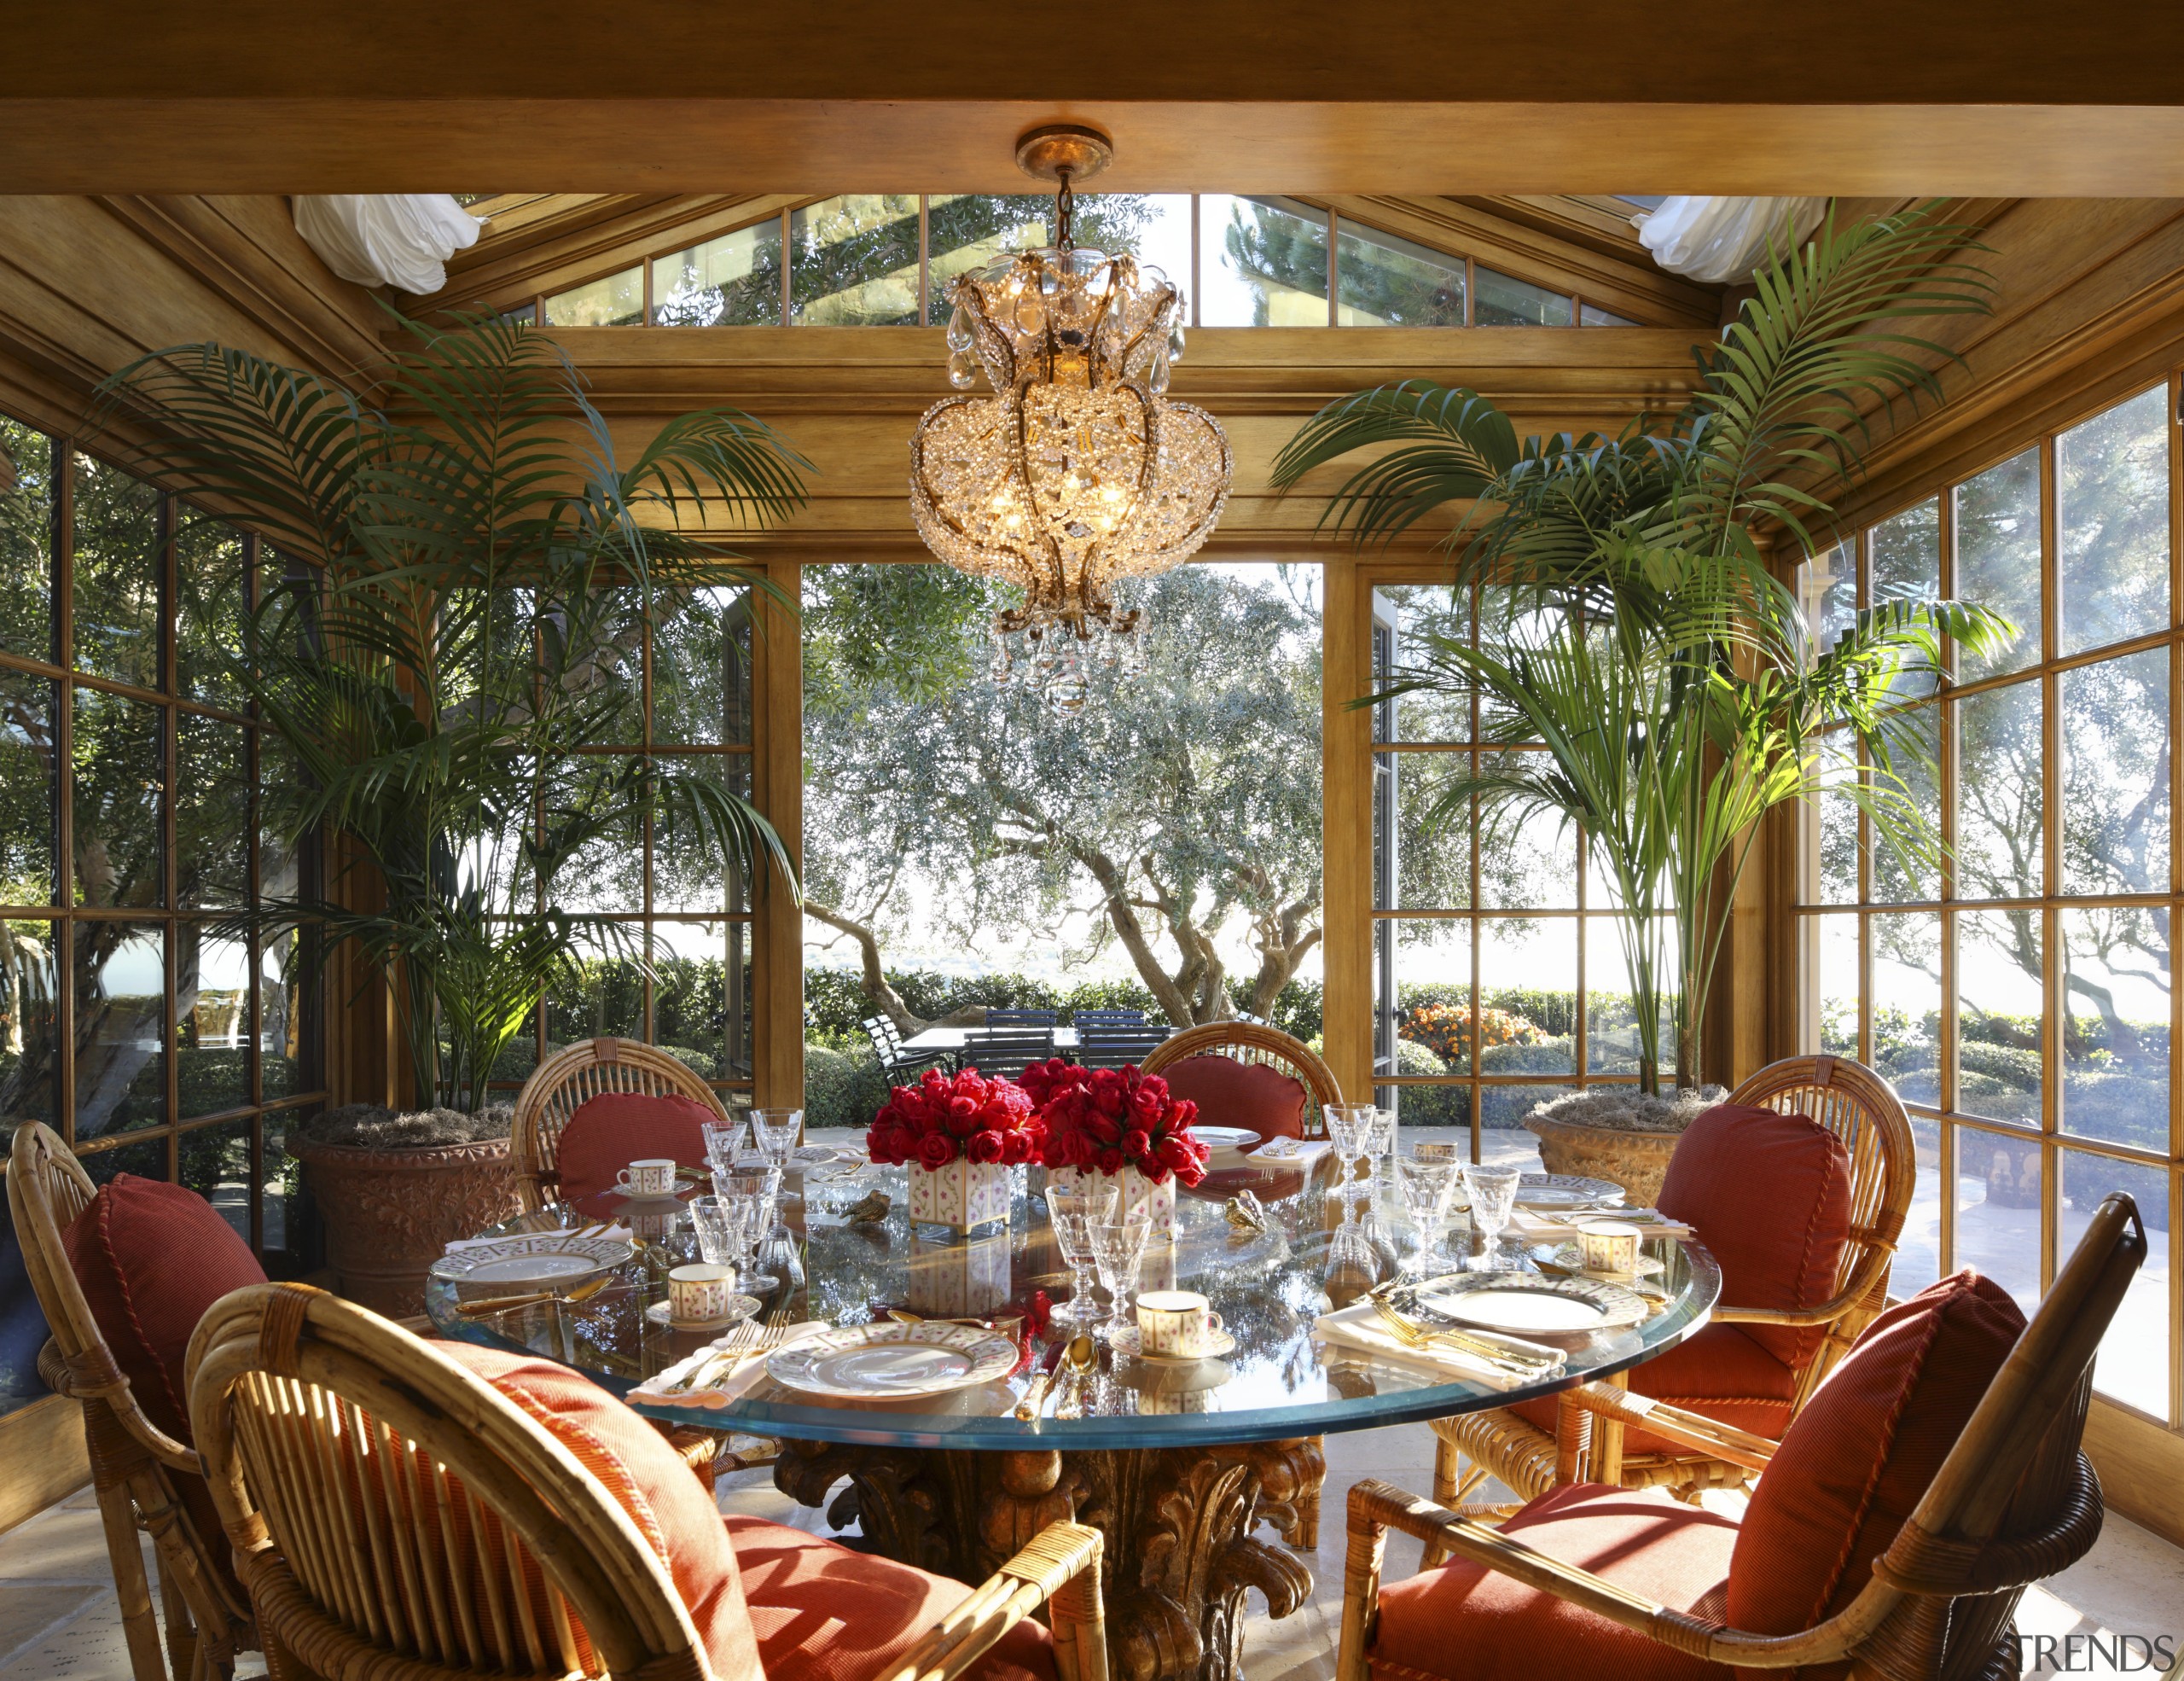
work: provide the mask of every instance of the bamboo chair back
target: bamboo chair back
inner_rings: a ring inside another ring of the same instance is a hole
[[[1852,1177],[1850,1228],[1831,1295],[1843,1310],[1828,1319],[1814,1357],[1801,1376],[1795,1404],[1800,1408],[1886,1303],[1891,1266],[1909,1212],[1915,1187],[1915,1147],[1908,1114],[1894,1091],[1878,1073],[1850,1059],[1823,1056],[1778,1060],[1745,1079],[1728,1101],[1808,1117],[1837,1136],[1849,1154]]]
[[[1267,1066],[1302,1082],[1307,1095],[1302,1136],[1316,1139],[1325,1137],[1324,1105],[1343,1103],[1339,1085],[1325,1062],[1300,1040],[1264,1024],[1234,1020],[1207,1023],[1176,1032],[1151,1051],[1140,1065],[1141,1073],[1156,1073],[1189,1057],[1204,1055],[1223,1056],[1241,1062]]]
[[[191,1416],[212,1490],[259,1615],[272,1679],[369,1675],[375,1681],[453,1681],[489,1672],[514,1677],[633,1677],[654,1681],[705,1681],[712,1675],[703,1645],[661,1562],[608,1492],[549,1433],[479,1378],[389,1321],[306,1285],[252,1286],[222,1299],[202,1321],[189,1353]]]
[[[711,1108],[724,1124],[730,1119],[717,1096],[699,1074],[666,1052],[636,1041],[605,1036],[572,1044],[545,1058],[517,1095],[510,1151],[516,1170],[518,1195],[525,1212],[532,1212],[556,1200],[559,1183],[558,1148],[561,1136],[577,1108],[604,1091],[682,1096]]]
[[[27,1275],[49,1325],[49,1337],[38,1360],[40,1376],[54,1392],[78,1400],[83,1407],[88,1457],[105,1530],[135,1681],[161,1681],[166,1673],[137,1535],[140,1526],[154,1536],[166,1623],[166,1649],[177,1681],[203,1664],[231,1665],[235,1649],[256,1646],[247,1612],[221,1579],[211,1549],[223,1544],[222,1537],[200,1535],[176,1497],[176,1479],[200,1475],[193,1448],[171,1437],[145,1413],[106,1341],[66,1253],[61,1234],[92,1201],[97,1187],[59,1135],[38,1121],[20,1124],[11,1143],[7,1185],[10,1213]]]

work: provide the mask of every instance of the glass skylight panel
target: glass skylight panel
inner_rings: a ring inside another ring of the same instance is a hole
[[[920,325],[919,273],[919,200],[915,195],[849,195],[827,200],[793,212],[790,219],[790,320],[802,325]]]
[[[653,259],[653,318],[654,324],[709,326],[781,323],[781,219],[777,215],[752,226],[737,230],[679,253]]]
[[[1467,282],[1464,259],[1343,218],[1337,223],[1337,323],[1340,325],[1461,326],[1465,324]]]
[[[1583,326],[1634,327],[1641,323],[1589,303],[1580,305],[1579,324]]]
[[[633,268],[543,299],[543,319],[547,325],[582,327],[641,325],[644,317],[642,267]]]
[[[1474,324],[1484,326],[1538,326],[1566,327],[1573,324],[1571,298],[1533,283],[1480,266],[1475,269]]]
[[[1205,195],[1199,199],[1200,274],[1199,324],[1210,326],[1324,326],[1328,325],[1327,214],[1290,199]]]

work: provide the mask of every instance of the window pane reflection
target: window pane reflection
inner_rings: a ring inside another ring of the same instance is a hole
[[[1475,265],[1474,276],[1477,289],[1472,323],[1480,326],[1568,326],[1572,324],[1572,302],[1570,297],[1525,280]]]
[[[2041,499],[2039,451],[2030,449],[1960,486],[1954,493],[1953,513],[1956,551],[1954,594],[1960,599],[1989,607],[2015,622],[2020,633],[2014,645],[1998,654],[1962,654],[1958,675],[1967,680],[2024,669],[2042,658],[2042,610]]]
[[[2041,916],[2036,909],[1960,912],[1957,917],[1958,1078],[1955,1107],[1960,1111],[2036,1127],[2040,1126],[2044,1067]]]
[[[1958,896],[1972,899],[2040,897],[2045,880],[2042,711],[2041,685],[2034,679],[1977,694],[1955,703],[1959,755],[1956,875]]]
[[[1871,918],[1873,993],[1872,1027],[1873,1062],[1906,1102],[1935,1105],[1939,1102],[1938,1067],[1941,1000],[1941,918],[1935,913],[1879,914]]]
[[[1461,259],[1343,218],[1337,223],[1337,323],[1342,325],[1462,326],[1466,319],[1466,272]]]
[[[2042,1166],[2040,1144],[2034,1139],[2005,1137],[1961,1126],[1955,1129],[1957,1159],[1954,1268],[1973,1267],[2004,1286],[2029,1318],[2036,1308],[2041,1293]]]
[[[653,260],[653,319],[655,324],[674,326],[779,325],[781,315],[781,238],[779,216]]]
[[[53,716],[57,685],[49,680],[10,671],[0,671],[0,904],[44,904],[55,902],[55,805],[57,791],[57,763]]]
[[[181,1120],[241,1108],[252,1102],[249,1056],[251,1040],[248,947],[238,941],[214,937],[189,924],[176,928],[177,1079]]]
[[[2061,1125],[2070,1132],[2167,1155],[2169,1147],[2170,913],[2165,907],[2119,906],[2062,912],[2064,1069]]]
[[[2063,892],[2073,894],[2163,893],[2168,889],[2170,846],[2169,654],[2159,649],[2065,672],[2060,676]]]
[[[2156,387],[2059,436],[2056,442],[2061,653],[2067,654],[2159,630],[2169,623],[2169,532],[2168,420],[2165,387]]]
[[[545,325],[576,327],[619,327],[642,324],[644,317],[643,270],[639,266],[543,298],[543,314]]]
[[[73,844],[78,903],[96,907],[159,906],[165,899],[162,800],[166,779],[162,709],[155,705],[85,688],[73,690],[74,713],[72,748]]]
[[[2059,1212],[2059,1255],[2067,1256],[2080,1240],[2105,1196],[2119,1191],[2134,1198],[2150,1238],[2147,1258],[2134,1277],[2100,1347],[2094,1367],[2094,1387],[2100,1393],[2166,1422],[2170,1416],[2169,1373],[2172,1348],[2169,1312],[2171,1203],[2169,1176],[2161,1170],[2068,1149],[2060,1152],[2062,1201]]]
[[[1199,319],[1207,326],[1327,326],[1327,212],[1289,199],[1205,195],[1199,197],[1201,288]]]
[[[790,319],[796,323],[826,326],[919,325],[919,209],[915,195],[853,195],[834,198],[793,212],[790,220]]]
[[[0,650],[45,662],[55,658],[52,604],[53,560],[53,441],[44,433],[0,416]]]
[[[167,1118],[166,1081],[165,939],[159,926],[100,921],[78,922],[73,929],[76,1064],[76,1137],[80,1140],[163,1123]]]
[[[32,1120],[56,1123],[56,1068],[60,1050],[56,1008],[59,989],[54,924],[46,922],[0,921],[0,1142],[11,1137],[18,1123]]]

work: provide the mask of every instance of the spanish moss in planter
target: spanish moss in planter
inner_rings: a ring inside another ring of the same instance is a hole
[[[1657,1201],[1667,1166],[1682,1132],[1697,1117],[1728,1095],[1721,1086],[1681,1089],[1667,1094],[1648,1094],[1632,1085],[1594,1087],[1536,1107],[1523,1124],[1540,1138],[1542,1160],[1548,1172],[1606,1179],[1622,1186],[1633,1206],[1652,1206]]]

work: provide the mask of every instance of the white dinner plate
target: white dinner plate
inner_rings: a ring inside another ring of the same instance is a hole
[[[1618,1284],[1589,1277],[1552,1278],[1514,1272],[1452,1275],[1397,1290],[1390,1301],[1405,1317],[1518,1335],[1569,1335],[1617,1329],[1642,1322],[1651,1311],[1643,1298]]]
[[[1611,1207],[1622,1206],[1627,1198],[1623,1188],[1610,1181],[1581,1176],[1527,1172],[1521,1176],[1515,1200],[1518,1206],[1529,1209],[1545,1210]]]
[[[580,1237],[566,1231],[519,1235],[495,1242],[474,1245],[443,1256],[429,1268],[431,1277],[454,1283],[460,1293],[468,1295],[514,1294],[524,1290],[572,1285],[629,1260],[635,1250],[630,1238]]]
[[[768,1356],[767,1370],[777,1382],[808,1393],[852,1400],[899,1399],[937,1395],[993,1381],[1013,1370],[1021,1356],[1016,1341],[983,1328],[926,1320],[914,1324],[888,1323],[838,1329],[808,1336]]]
[[[1262,1142],[1263,1135],[1257,1131],[1245,1128],[1194,1124],[1191,1134],[1211,1149],[1249,1150]]]

